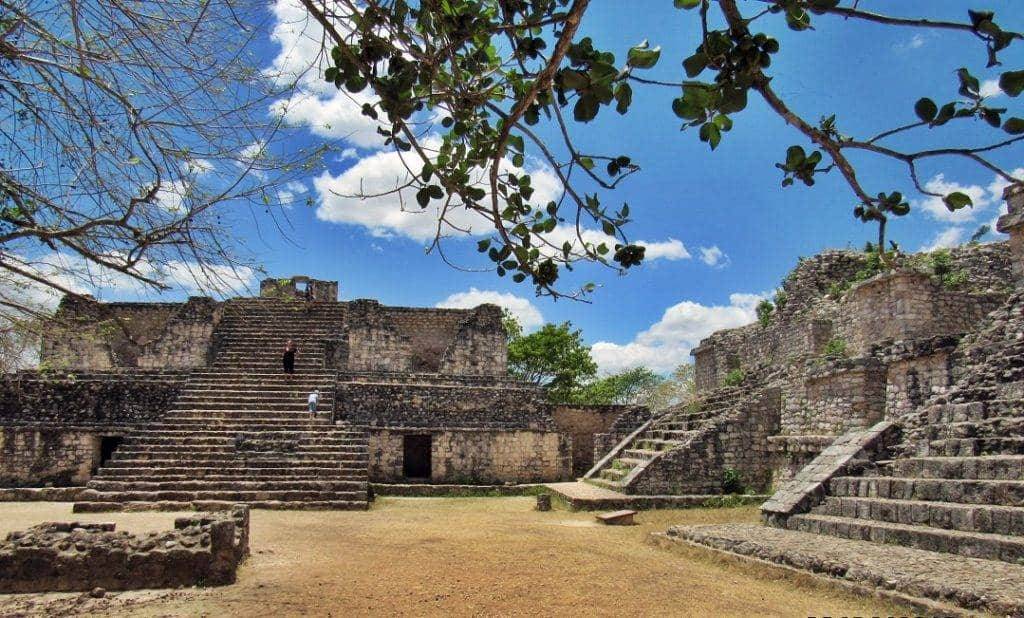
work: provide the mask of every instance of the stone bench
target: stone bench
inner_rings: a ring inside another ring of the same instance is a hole
[[[638,511],[630,510],[620,510],[612,512],[599,514],[596,517],[596,519],[606,525],[614,525],[618,526],[627,525],[635,525],[634,517]]]

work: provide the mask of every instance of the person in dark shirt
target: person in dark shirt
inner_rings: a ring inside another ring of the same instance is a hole
[[[286,374],[294,374],[294,367],[297,350],[296,346],[292,340],[288,340],[283,353],[283,369]]]

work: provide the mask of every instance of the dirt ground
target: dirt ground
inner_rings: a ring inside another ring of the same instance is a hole
[[[0,595],[0,615],[265,616],[366,616],[370,615],[521,616],[529,615],[618,616],[887,616],[914,615],[912,610],[846,594],[836,589],[760,567],[727,563],[702,550],[669,551],[652,546],[646,536],[674,524],[757,520],[756,508],[671,510],[640,513],[637,527],[606,527],[595,522],[593,513],[536,512],[533,498],[383,498],[368,512],[255,511],[252,516],[252,557],[240,568],[238,584],[221,588],[113,593],[98,601],[81,594]],[[49,503],[0,504],[0,534],[46,520],[118,521],[119,529],[142,531],[170,528],[175,514],[71,515],[70,505]]]

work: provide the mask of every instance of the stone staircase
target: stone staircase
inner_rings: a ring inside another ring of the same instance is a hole
[[[343,307],[340,303],[287,301],[262,298],[229,300],[214,336],[220,347],[211,367],[191,373],[183,390],[162,421],[132,431],[87,486],[75,511],[188,508],[216,502],[245,503],[258,508],[367,509],[368,442],[364,432],[333,422],[335,373],[324,370],[324,340],[340,331]],[[286,340],[292,339],[298,348],[295,376],[286,376],[281,369],[281,356]],[[322,392],[317,416],[308,414],[305,398],[314,388]]]
[[[720,448],[717,440],[748,420],[750,394],[754,387],[746,385],[739,388],[719,388],[700,401],[670,409],[630,436],[617,446],[584,477],[585,481],[597,486],[624,493],[707,494],[723,494],[724,470],[728,463],[717,460],[729,450]]]
[[[786,528],[859,540],[866,540],[1024,565],[1024,400],[1024,295],[1018,294],[991,316],[987,327],[963,341],[955,356],[957,380],[953,388],[929,402],[905,422],[903,440],[895,449],[897,458],[863,465],[859,473],[830,479],[824,501],[808,513],[789,516]]]

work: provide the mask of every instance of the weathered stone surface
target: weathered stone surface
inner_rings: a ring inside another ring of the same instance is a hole
[[[104,596],[108,590],[125,590],[145,588],[168,588],[197,585],[222,585],[234,583],[237,566],[249,555],[248,537],[249,527],[248,507],[238,506],[228,511],[178,519],[172,531],[139,535],[116,532],[114,524],[90,524],[75,522],[47,522],[24,531],[12,532],[0,546],[0,593],[13,593],[53,591],[87,591],[96,598]]]
[[[683,526],[670,528],[664,538],[683,540],[734,553],[752,557],[885,590],[893,590],[913,596],[998,615],[1015,616],[1024,614],[1024,566],[919,550],[895,545],[843,539],[752,525]]]

